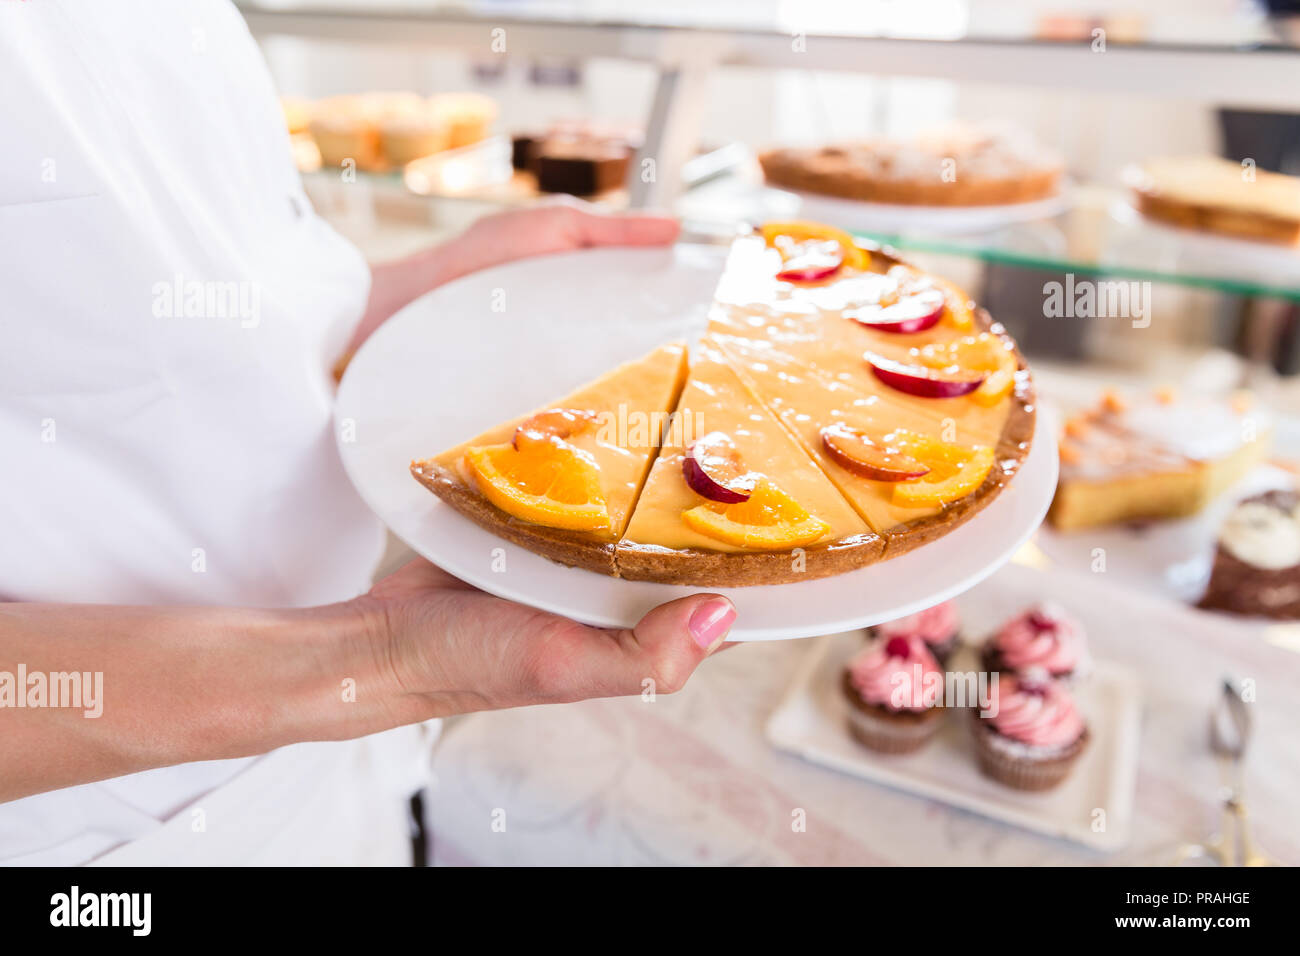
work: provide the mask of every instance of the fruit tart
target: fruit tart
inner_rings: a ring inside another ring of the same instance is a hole
[[[451,506],[505,538],[564,563],[631,579],[703,586],[740,586],[793,582],[845,572],[906,552],[948,533],[992,501],[1013,478],[1031,446],[1035,418],[1032,382],[1015,344],[963,291],[839,230],[812,222],[771,223],[735,241],[717,290],[708,325],[687,366],[684,344],[666,346],[541,409],[513,420],[410,468],[417,479]],[[627,409],[658,414],[661,424],[634,438],[613,425]]]

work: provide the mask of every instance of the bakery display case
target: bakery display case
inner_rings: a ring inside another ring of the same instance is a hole
[[[384,519],[421,553],[421,507],[473,521],[475,548],[503,540],[541,558],[596,571],[622,585],[764,588],[894,566],[933,584],[931,601],[913,601],[904,581],[894,611],[818,641],[807,655],[776,641],[716,670],[696,699],[712,717],[727,713],[734,682],[748,733],[705,731],[592,704],[587,712],[605,733],[637,736],[637,757],[655,761],[651,734],[698,751],[699,771],[719,793],[745,779],[765,796],[758,831],[695,820],[680,810],[693,781],[674,777],[661,801],[638,802],[641,771],[596,772],[593,753],[614,743],[534,730],[512,715],[472,717],[439,755],[447,776],[527,777],[545,791],[544,760],[572,770],[581,793],[545,794],[620,821],[585,837],[558,812],[514,853],[468,837],[462,861],[983,862],[971,846],[1007,838],[1006,862],[1174,863],[1218,809],[1210,747],[1187,777],[1171,753],[1221,695],[1300,673],[1300,205],[1300,10],[1211,0],[1144,4],[935,0],[924,2],[404,2],[240,2],[276,78],[309,193],[334,224],[378,260],[452,234],[483,213],[580,196],[610,211],[668,210],[682,223],[676,262],[636,273],[644,284],[690,284],[644,308],[666,331],[573,363],[568,385],[460,417],[411,463],[417,483]],[[1284,808],[1295,780],[1279,730],[1299,712],[1279,702],[1260,712],[1257,827],[1276,858],[1300,863],[1300,839]],[[647,389],[664,414],[700,412],[713,429],[661,441],[648,457],[595,432],[597,417]],[[1000,675],[1004,720],[961,722],[924,695],[898,706],[888,694],[901,674],[941,684],[956,671]],[[591,314],[615,293],[559,263],[531,303],[550,335],[589,341]],[[418,392],[371,352],[343,380],[340,402],[382,432],[343,454],[356,475],[401,438],[382,399],[368,412],[361,382]],[[777,834],[782,780],[815,790],[851,847],[794,847]],[[1012,509],[1036,494],[1030,441],[1053,453],[1044,500],[1019,538]],[[541,593],[505,583],[494,593],[568,613],[580,601],[547,579]],[[850,810],[855,800],[894,811],[907,835],[870,833]],[[954,571],[975,530],[1007,553],[964,577]],[[413,318],[384,341],[387,358],[434,347]],[[470,788],[451,785],[444,819],[463,822],[479,809]],[[687,350],[658,309],[703,315]],[[942,803],[951,840],[924,830],[924,801]],[[592,622],[623,627],[625,608],[602,597]],[[599,469],[628,471],[615,496],[601,496]],[[478,587],[494,590],[488,571],[443,564]],[[538,338],[519,337],[550,365],[567,360]],[[790,607],[773,613],[769,636],[790,637]],[[450,290],[423,314],[474,305]],[[490,754],[494,730],[533,740]],[[725,815],[724,798],[708,793],[702,814]],[[760,460],[775,479],[745,481]],[[828,784],[804,763],[840,771]],[[1164,817],[1155,789],[1179,807]],[[387,475],[362,491],[381,497]]]

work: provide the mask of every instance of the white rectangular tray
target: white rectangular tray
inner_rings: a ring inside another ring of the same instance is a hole
[[[846,725],[849,705],[841,690],[841,668],[864,641],[862,630],[819,638],[808,653],[780,705],[766,723],[767,738],[777,747],[819,764],[1034,831],[1112,852],[1126,844],[1132,819],[1140,729],[1140,693],[1137,679],[1127,667],[1096,661],[1091,674],[1074,689],[1077,702],[1089,722],[1090,744],[1067,779],[1057,789],[1043,793],[1020,792],[990,780],[979,772],[965,712],[945,714],[945,725],[929,744],[911,755],[874,754],[850,737]],[[958,671],[975,666],[974,655],[965,652],[950,665]]]

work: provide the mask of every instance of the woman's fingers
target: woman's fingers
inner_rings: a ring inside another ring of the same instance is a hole
[[[680,224],[670,216],[646,213],[634,214],[609,213],[586,201],[565,196],[555,198],[545,211],[536,214],[562,216],[570,244],[574,247],[622,245],[638,246],[671,244],[680,232]]]
[[[680,228],[678,221],[668,217],[651,215],[628,215],[612,216],[579,211],[578,217],[582,245],[616,245],[637,246],[670,244],[677,238]]]

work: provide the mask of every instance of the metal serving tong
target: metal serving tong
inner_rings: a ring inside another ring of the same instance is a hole
[[[1175,862],[1178,866],[1199,859],[1223,866],[1271,866],[1273,861],[1256,849],[1250,830],[1248,813],[1244,801],[1243,769],[1252,729],[1249,708],[1243,699],[1238,681],[1225,675],[1217,702],[1210,715],[1209,728],[1210,747],[1218,759],[1220,773],[1222,806],[1220,829],[1203,844],[1184,844],[1178,851]]]

